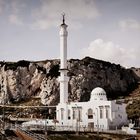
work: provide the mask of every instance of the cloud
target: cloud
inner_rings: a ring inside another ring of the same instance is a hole
[[[20,18],[16,15],[13,14],[9,16],[9,19],[10,23],[17,25],[22,25],[23,23]]]
[[[2,13],[3,9],[3,3],[4,5],[3,0],[0,0],[0,15]]]
[[[23,1],[24,0],[0,0],[0,12],[3,11],[4,16],[9,19],[10,23],[18,25],[22,24],[26,24],[27,25],[32,29],[38,29],[45,30],[51,27],[55,27],[59,25],[61,21],[61,15],[64,11],[66,15],[66,23],[73,25],[69,28],[77,29],[81,28],[83,24],[82,23],[83,21],[90,20],[94,19],[100,15],[100,14],[95,4],[94,0],[75,0],[77,1],[69,0],[34,0],[34,2],[31,2],[27,0]]]
[[[59,22],[60,24],[60,19],[61,13],[65,12],[66,16],[69,20],[68,19],[67,23],[72,22],[76,23],[76,24],[78,28],[81,27],[80,20],[93,19],[99,16],[99,12],[96,7],[94,0],[75,0],[77,1],[69,0],[52,0],[44,1],[46,0],[41,0],[41,4],[40,5],[37,9],[33,10],[32,15],[34,19],[34,23],[32,24],[33,28],[46,29],[50,27],[58,25]]]
[[[45,30],[53,26],[59,25],[58,22],[58,21],[53,20],[52,22],[50,19],[50,21],[47,19],[37,19],[36,21],[32,23],[30,27],[33,29],[38,29]]]
[[[17,12],[17,14],[21,12],[25,7],[25,2],[21,0],[0,0],[0,10],[4,12],[2,13],[10,13],[14,14],[12,13],[16,14]]]
[[[134,63],[135,64],[137,64],[134,66],[140,66],[140,61],[139,63],[140,56],[139,49],[137,48],[133,49],[135,48],[123,48],[118,45],[117,45],[110,41],[104,41],[101,39],[97,39],[93,41],[92,41],[89,46],[88,48],[84,48],[81,53],[82,55],[82,57],[88,56],[98,59],[111,62],[113,63],[120,64],[126,67],[132,67]]]
[[[127,20],[122,20],[119,22],[119,26],[123,29],[125,30],[126,29],[140,29],[140,22],[136,21],[138,20],[132,19],[125,19]]]
[[[21,0],[10,0],[12,1],[6,0],[0,0],[0,14],[6,19],[8,19],[9,23],[11,23],[17,25],[21,25],[23,24],[23,20],[22,22],[21,17],[23,18],[24,17],[24,13],[23,12],[25,11],[25,7],[26,7],[24,2]]]

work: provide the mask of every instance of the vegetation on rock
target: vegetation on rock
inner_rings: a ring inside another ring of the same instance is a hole
[[[21,60],[22,61],[14,62],[5,62],[7,63],[3,62],[3,66],[5,63],[5,70],[16,70],[18,66],[19,67],[29,67],[30,62],[29,61]]]
[[[134,124],[135,122],[135,126],[138,126],[139,125],[140,113],[140,100],[135,100],[127,106],[126,109],[128,117],[128,119],[131,119]]]

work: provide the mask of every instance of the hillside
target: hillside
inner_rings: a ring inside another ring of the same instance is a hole
[[[41,99],[41,103],[45,105],[53,105],[59,103],[59,83],[58,79],[59,75],[59,60],[50,60],[34,62],[24,61],[25,60],[17,62],[0,62],[0,103],[16,103],[30,99],[30,97],[35,96],[39,96]],[[99,86],[105,89],[107,93],[108,99],[120,98],[127,95],[137,87],[138,82],[136,75],[132,69],[126,69],[120,65],[112,64],[108,62],[98,60],[88,57],[81,60],[76,59],[72,59],[68,61],[68,71],[69,69],[68,76],[70,77],[69,84],[69,101],[85,101],[89,100],[92,89]]]

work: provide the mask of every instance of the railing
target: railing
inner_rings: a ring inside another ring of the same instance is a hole
[[[24,134],[32,138],[34,139],[32,140],[46,140],[45,137],[44,137],[40,134],[33,133],[33,132],[27,129],[22,128],[21,125],[16,124],[12,124],[8,123],[6,125],[5,123],[5,128],[3,129],[6,129],[13,130],[17,132],[19,131]]]
[[[27,130],[39,130],[52,131],[56,131],[54,132],[61,131],[65,131],[72,132],[70,131],[81,132],[93,132],[98,133],[96,132],[105,133],[117,134],[121,134],[123,135],[127,133],[121,130],[108,130],[98,129],[98,130],[95,128],[91,128],[83,126],[56,126],[58,125],[54,126],[56,125],[52,126],[54,125],[50,126],[39,125],[35,125],[31,124],[33,125],[27,126],[22,127]]]
[[[36,125],[24,126],[24,127],[20,125],[16,124],[5,124],[5,129],[9,129],[11,130],[18,131],[18,130],[26,135],[27,135],[33,138],[33,140],[45,140],[45,136],[44,136],[40,134],[33,133],[31,130],[36,130],[41,131],[39,130],[46,132],[50,132],[50,131],[54,133],[61,133],[65,131],[65,132],[70,133],[76,133],[74,132],[79,133],[103,133],[112,134],[127,135],[129,134],[126,134],[126,133],[120,130],[104,130],[100,129],[98,130],[96,129],[83,126],[63,126],[51,125],[53,126]],[[130,136],[134,136],[135,135],[128,135]]]
[[[29,136],[35,140],[46,140],[45,137],[44,137],[39,134],[34,133],[28,130],[25,130],[19,126],[17,128],[18,132],[19,131],[23,133],[24,133],[24,134]]]

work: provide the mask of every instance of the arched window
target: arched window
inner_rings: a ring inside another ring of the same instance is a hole
[[[68,120],[72,119],[71,118],[70,113],[71,113],[69,108],[68,110]]]
[[[82,121],[82,108],[78,108],[78,120],[81,121]]]
[[[100,119],[103,119],[103,106],[100,106]]]
[[[73,108],[73,120],[76,119],[76,108]]]
[[[88,119],[92,119],[93,117],[93,111],[90,107],[88,110]]]
[[[107,120],[109,117],[110,107],[109,106],[105,106],[106,116]]]
[[[64,118],[64,108],[61,108],[61,120],[65,119]]]

